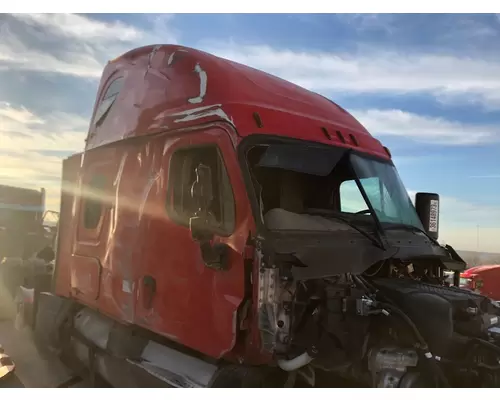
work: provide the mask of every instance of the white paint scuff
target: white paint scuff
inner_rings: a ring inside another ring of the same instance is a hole
[[[200,88],[199,95],[196,97],[188,99],[188,101],[192,104],[197,104],[202,102],[205,95],[206,95],[207,83],[207,73],[203,70],[199,64],[196,64],[194,71],[199,74],[200,84]]]
[[[220,104],[212,104],[214,105],[199,107],[195,108],[176,113],[173,113],[167,116],[174,117],[183,117],[174,120],[175,123],[178,123],[192,121],[214,115],[218,116],[224,120],[234,125],[233,121],[222,109]]]
[[[176,123],[191,121],[198,119],[204,118],[210,116],[218,116],[224,120],[225,120],[230,123],[233,124],[233,122],[223,110],[219,108],[220,109],[208,110],[205,112],[198,114],[190,114],[183,118],[175,120]]]
[[[123,280],[122,283],[122,291],[129,294],[132,294],[133,290],[132,286],[133,286],[131,282],[127,280]]]
[[[178,50],[171,53],[167,61],[167,65],[170,66],[173,62],[175,55],[179,52],[183,52],[187,53],[187,50],[183,49],[178,49]]]

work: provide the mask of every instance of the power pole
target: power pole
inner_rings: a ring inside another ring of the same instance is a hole
[[[476,248],[477,250],[475,251],[479,252],[479,225],[477,225],[477,232],[476,236],[477,242]]]

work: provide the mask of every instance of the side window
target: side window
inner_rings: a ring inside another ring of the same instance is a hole
[[[114,102],[116,98],[120,92],[123,85],[123,77],[119,77],[114,80],[108,87],[100,102],[95,114],[94,123],[99,126],[104,120]]]
[[[167,208],[173,219],[180,224],[187,225],[190,218],[197,212],[197,207],[191,195],[191,188],[196,179],[196,169],[200,163],[210,167],[212,174],[212,193],[213,199],[209,208],[209,212],[214,230],[219,231],[224,234],[230,234],[234,230],[235,220],[235,202],[229,178],[221,154],[215,145],[194,147],[177,150],[172,156],[170,166],[167,201]]]
[[[389,217],[397,217],[397,210],[388,191],[384,184],[380,184],[380,181],[378,177],[360,179],[360,182],[363,187],[370,202],[377,214],[380,212]],[[341,207],[342,212],[354,213],[368,209],[368,207],[363,197],[354,180],[345,181],[340,185]]]
[[[105,188],[106,180],[104,176],[100,175],[94,175],[84,189],[83,220],[84,228],[89,230],[96,229],[100,222],[104,207],[103,208],[104,202],[103,196],[105,192]]]
[[[119,78],[115,79],[109,86],[104,96],[103,95],[103,100],[106,100],[112,97],[116,97],[120,91],[123,83],[123,78]]]
[[[353,180],[345,181],[340,185],[340,211],[348,213],[354,213],[368,209],[368,207],[354,179]]]

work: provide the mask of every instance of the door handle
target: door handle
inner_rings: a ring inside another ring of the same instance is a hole
[[[143,277],[143,307],[146,309],[151,309],[153,300],[156,293],[156,280],[151,276],[147,275]]]

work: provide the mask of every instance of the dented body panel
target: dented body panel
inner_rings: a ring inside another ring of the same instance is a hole
[[[245,296],[245,282],[251,279],[244,271],[246,240],[255,233],[255,224],[237,156],[237,146],[244,136],[269,133],[346,147],[357,147],[387,159],[387,150],[341,107],[323,97],[261,72],[196,50],[173,45],[143,47],[130,51],[107,65],[102,76],[84,153],[65,161],[64,168],[60,235],[57,261],[56,294],[69,297],[126,324],[137,325],[213,357],[240,357],[260,347],[259,339],[252,333],[245,343],[235,347],[239,321],[237,312]],[[189,228],[174,222],[167,212],[167,190],[171,157],[176,148],[214,143],[218,146],[227,169],[236,207],[235,225],[231,234],[214,238],[229,245],[230,270],[218,271],[204,267],[198,244],[192,241]],[[102,212],[97,221],[86,215],[84,202],[101,199]],[[229,354],[234,347],[236,354]]]
[[[372,137],[357,120],[339,106],[324,97],[258,70],[193,49],[174,45],[144,46],[128,52],[109,63],[103,72],[87,140],[86,150],[121,140],[175,130],[213,121],[225,121],[236,127],[239,136],[243,137],[256,133],[270,133],[287,137],[361,149],[365,152],[384,158],[389,156],[378,140]],[[105,99],[109,88],[115,81],[121,88],[116,96]],[[103,113],[108,113],[105,119],[101,120]],[[256,124],[256,113],[260,122]]]
[[[85,153],[79,175],[79,188],[88,187],[93,176],[101,176],[106,184],[92,194],[105,201],[103,205],[104,211],[93,229],[85,229],[84,200],[80,195],[76,197],[73,216],[63,202],[61,219],[63,228],[61,237],[74,237],[71,254],[65,251],[69,242],[60,243],[56,294],[70,296],[79,302],[127,324],[137,325],[216,358],[230,352],[236,341],[237,311],[244,297],[244,279],[243,256],[246,240],[253,226],[250,208],[237,162],[233,141],[234,131],[230,125],[214,123],[178,136],[162,135],[90,150]],[[200,256],[199,246],[191,239],[189,228],[173,222],[167,211],[167,188],[170,157],[177,149],[196,145],[215,144],[225,153],[225,161],[234,193],[236,208],[236,225],[231,235],[217,239],[230,245],[231,270],[221,272],[206,268]],[[155,294],[148,294],[145,280],[148,276],[156,281]],[[64,277],[70,267],[70,282]],[[71,236],[64,229],[73,229]]]
[[[54,285],[57,302],[68,304],[55,329],[68,340],[81,359],[108,374],[106,365],[113,357],[162,377],[171,386],[203,386],[233,384],[245,387],[276,382],[272,369],[287,373],[293,382],[299,369],[308,385],[315,386],[315,371],[329,371],[365,383],[384,386],[386,344],[394,347],[392,357],[405,360],[394,367],[394,383],[402,379],[400,372],[415,367],[415,352],[408,352],[407,332],[388,322],[371,331],[371,326],[390,314],[376,298],[379,289],[398,294],[442,290],[452,299],[453,289],[441,289],[444,268],[459,270],[464,264],[450,247],[443,248],[427,231],[393,165],[389,151],[346,111],[326,98],[268,74],[194,49],[173,45],[155,45],[134,49],[107,64],[102,76],[83,153],[71,157],[63,162],[63,186]],[[408,311],[416,317],[428,298],[446,311],[452,304],[433,295],[408,301]],[[357,192],[362,198],[353,210],[341,195]],[[420,379],[410,370],[411,385]],[[97,348],[106,352],[106,356],[91,354]],[[428,345],[423,340],[416,344],[427,351]],[[328,373],[321,384],[331,384]],[[193,358],[200,362],[193,370]],[[64,323],[68,317],[74,325]]]

